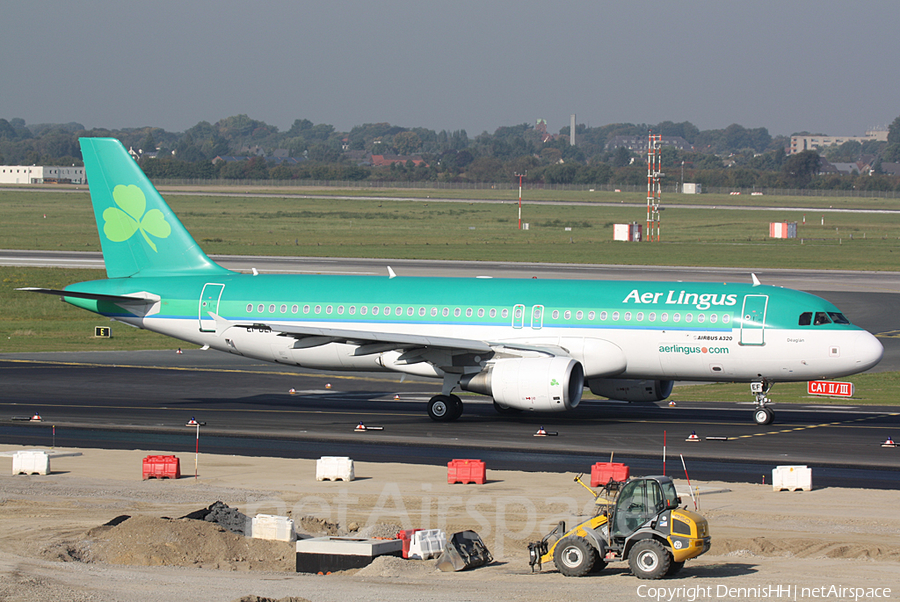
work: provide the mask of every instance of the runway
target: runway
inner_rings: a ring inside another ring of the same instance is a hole
[[[776,423],[762,428],[750,420],[751,404],[691,403],[629,404],[587,401],[570,413],[500,417],[487,398],[467,395],[465,415],[455,423],[435,423],[426,416],[424,401],[439,390],[439,383],[390,375],[330,374],[263,363],[212,351],[189,350],[180,355],[170,351],[9,354],[0,355],[0,371],[4,385],[0,394],[0,436],[5,443],[48,446],[150,449],[180,454],[194,453],[196,430],[184,425],[193,416],[200,422],[200,451],[240,455],[317,458],[324,455],[350,456],[356,460],[442,464],[459,457],[481,458],[493,469],[512,468],[529,471],[588,472],[593,462],[613,460],[628,463],[636,474],[662,473],[664,437],[666,444],[666,472],[683,476],[682,454],[691,479],[767,483],[774,466],[804,464],[814,467],[815,485],[895,488],[900,482],[900,448],[882,448],[880,442],[900,435],[900,407],[776,405]],[[354,432],[358,422],[385,427],[380,431]],[[12,421],[40,411],[42,423]],[[541,427],[557,436],[535,437],[534,433]],[[685,441],[694,430],[701,441]]]

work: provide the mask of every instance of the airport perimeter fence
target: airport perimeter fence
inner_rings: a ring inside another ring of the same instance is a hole
[[[462,191],[505,190],[512,191],[517,199],[518,183],[416,182],[386,181],[280,180],[198,179],[152,179],[156,186],[200,186],[236,188],[240,187],[259,188],[320,188],[353,189],[454,190]],[[703,194],[823,197],[900,198],[900,191],[755,188],[703,187]],[[615,184],[591,185],[529,183],[523,183],[523,194],[529,190],[559,191],[647,193],[647,184]],[[661,195],[680,194],[681,185],[672,184],[661,187]]]

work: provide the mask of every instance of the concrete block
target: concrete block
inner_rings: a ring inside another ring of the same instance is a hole
[[[318,573],[364,567],[371,563],[375,557],[385,555],[401,556],[402,550],[402,543],[400,539],[387,540],[341,537],[322,537],[296,541],[296,551],[297,557],[296,564],[297,572]]]
[[[333,481],[341,480],[344,481],[353,481],[355,477],[353,460],[348,457],[321,457],[317,462],[317,466],[316,481],[322,481],[326,480]]]
[[[34,474],[45,475],[50,474],[50,456],[44,451],[19,451],[14,454],[12,466],[12,475],[25,474]]]
[[[291,542],[296,541],[296,534],[294,530],[294,521],[287,517],[263,514],[259,514],[251,520],[251,537],[253,538]]]
[[[790,491],[800,490],[807,491],[812,491],[812,470],[804,465],[797,465],[795,466],[779,466],[772,470],[772,475],[773,491],[780,491],[786,489]]]

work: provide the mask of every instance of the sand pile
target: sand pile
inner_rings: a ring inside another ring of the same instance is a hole
[[[105,525],[91,529],[80,539],[61,542],[47,549],[43,557],[65,561],[98,562],[121,565],[152,566],[187,566],[231,570],[295,571],[295,549],[292,543],[247,538],[231,532],[215,523],[190,519],[173,519],[136,516],[115,525]]]

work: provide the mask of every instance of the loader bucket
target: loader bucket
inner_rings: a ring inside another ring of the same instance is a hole
[[[470,530],[455,533],[447,539],[443,552],[437,562],[437,567],[444,572],[458,571],[487,565],[493,561],[492,555],[486,547],[478,534]]]

